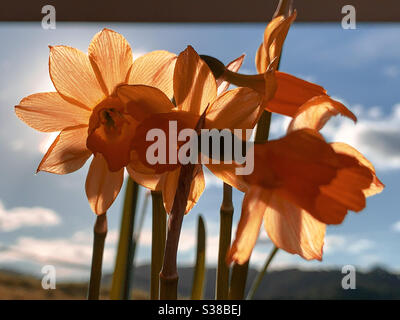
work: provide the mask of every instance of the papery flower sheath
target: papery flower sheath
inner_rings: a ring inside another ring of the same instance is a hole
[[[298,78],[292,75],[277,70],[284,42],[288,33],[290,27],[296,18],[297,14],[295,10],[292,14],[287,17],[280,15],[273,19],[267,26],[264,32],[264,39],[257,52],[255,60],[257,71],[261,74],[267,74],[271,71],[275,77],[276,85],[276,90],[272,98],[265,105],[266,110],[273,112],[291,116],[295,113],[300,106],[314,96],[322,95],[326,94],[326,90],[320,86]]]
[[[355,119],[354,115],[342,104],[326,96],[313,98],[301,107],[289,126],[287,137],[255,146],[255,166],[253,174],[243,177],[245,186],[245,195],[242,207],[242,212],[235,239],[227,257],[229,263],[233,261],[243,263],[248,260],[258,237],[262,221],[271,241],[278,247],[288,252],[299,255],[308,260],[315,259],[322,260],[326,224],[341,224],[349,210],[360,212],[366,205],[365,198],[382,191],[384,186],[377,177],[373,165],[355,149],[343,143],[327,143],[318,132],[330,117],[339,114]]]
[[[123,36],[109,29],[104,29],[93,37],[86,54],[74,48],[63,46],[50,46],[49,70],[56,92],[37,93],[24,98],[15,108],[17,116],[34,129],[45,132],[61,132],[45,154],[37,170],[60,174],[71,173],[81,168],[89,158],[93,155],[86,182],[86,193],[92,210],[97,214],[105,213],[117,196],[122,185],[124,168],[130,161],[130,144],[137,121],[127,112],[124,104],[116,94],[116,89],[119,85],[128,83],[150,85],[162,90],[168,97],[172,98],[172,77],[177,55],[164,51],[155,51],[144,55],[133,62],[131,47]]]
[[[237,88],[223,93],[217,97],[217,83],[212,73],[205,62],[200,58],[193,48],[189,47],[178,56],[174,74],[174,96],[176,107],[159,91],[158,98],[165,102],[157,104],[158,108],[146,108],[144,112],[139,112],[140,103],[135,102],[136,93],[144,88],[140,86],[120,86],[117,91],[122,101],[128,103],[128,110],[140,122],[133,140],[131,162],[127,169],[133,179],[144,186],[152,190],[162,190],[164,204],[167,212],[171,212],[179,178],[181,166],[180,162],[150,165],[146,158],[146,151],[153,142],[146,141],[146,134],[152,129],[156,128],[161,129],[169,136],[169,121],[177,121],[177,135],[184,129],[194,129],[200,117],[207,108],[204,129],[252,129],[255,125],[260,112],[259,106],[261,101],[260,95],[252,89],[246,88]],[[204,190],[205,184],[202,168],[200,164],[196,166],[186,209],[186,213],[193,207]],[[232,62],[231,69],[239,69],[242,57]],[[210,169],[218,173],[220,166],[211,164]],[[178,144],[174,151],[176,160],[181,144]],[[168,139],[166,149],[170,150],[170,144]]]

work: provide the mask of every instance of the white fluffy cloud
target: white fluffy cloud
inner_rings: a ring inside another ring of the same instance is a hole
[[[329,234],[325,238],[324,254],[342,253],[358,255],[369,251],[375,248],[376,244],[372,241],[368,239],[363,238],[359,239],[360,238],[353,238],[348,236]]]
[[[4,264],[27,263],[40,266],[29,272],[34,273],[40,271],[42,266],[47,265],[55,265],[57,272],[57,276],[63,277],[71,277],[88,276],[90,270],[90,266],[92,254],[92,231],[88,230],[83,230],[75,233],[69,238],[56,238],[42,239],[31,237],[19,237],[14,244],[8,245],[0,244],[0,263]],[[114,264],[115,252],[115,246],[118,230],[109,230],[110,238],[106,238],[106,246],[104,250],[103,265],[105,270],[111,270]]]
[[[392,109],[390,114],[384,114],[379,106],[364,108],[360,106],[353,109],[357,112],[358,120],[356,126],[349,121],[344,121],[341,119],[329,122],[325,131],[330,141],[336,141],[345,142],[353,146],[361,152],[378,168],[382,170],[399,169],[400,165],[400,104],[396,104]]]
[[[396,232],[400,232],[400,221],[398,221],[392,225],[392,230]]]
[[[38,207],[18,207],[11,209],[7,210],[4,206],[0,200],[0,231],[5,232],[9,232],[24,227],[32,227],[51,226],[58,225],[61,221],[60,217],[52,210],[46,208]]]

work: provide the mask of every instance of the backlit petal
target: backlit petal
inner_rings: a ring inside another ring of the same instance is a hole
[[[222,129],[252,129],[256,124],[260,111],[259,105],[260,105],[262,97],[255,91],[249,88],[245,88],[237,88],[226,92],[219,96],[210,106],[207,111],[205,127],[209,129],[213,128]]]
[[[106,212],[112,204],[118,195],[123,183],[124,170],[122,169],[117,172],[113,172],[109,171],[107,163],[101,154],[97,154],[93,159],[89,169],[86,181],[86,194],[93,212],[100,215]]]
[[[134,170],[131,166],[126,166],[127,170],[131,178],[136,182],[144,187],[153,191],[157,191],[161,190],[161,186],[160,182],[162,178],[162,174],[145,174]]]
[[[178,109],[198,115],[202,114],[209,103],[210,103],[215,99],[217,92],[216,82],[214,77],[207,64],[202,60],[191,46],[187,46],[189,47],[179,55],[176,64],[174,75],[174,96]]]
[[[289,202],[281,199],[277,195],[273,194],[264,215],[264,226],[272,242],[278,247],[290,253],[299,255],[307,260],[317,259],[322,260],[324,240],[326,225],[317,220],[304,210]]]
[[[242,206],[242,210],[236,234],[235,239],[227,255],[227,263],[235,262],[239,264],[243,264],[248,261],[258,238],[264,213],[268,204],[271,193],[259,187],[251,187],[249,191],[245,195]]]
[[[363,165],[368,168],[373,176],[373,180],[369,188],[363,190],[365,197],[368,197],[382,192],[385,186],[379,179],[376,175],[375,169],[371,162],[367,159],[358,151],[354,148],[344,143],[332,143],[331,146],[336,152],[346,154],[354,157]]]
[[[77,49],[65,46],[55,46],[50,48],[49,68],[50,76],[57,91],[65,97],[77,103],[90,108],[94,108],[99,102],[105,98],[105,95],[97,79],[88,57],[85,53]]]
[[[167,213],[171,213],[175,196],[178,185],[179,178],[180,172],[180,167],[172,171],[169,171],[164,174],[163,173],[161,185],[162,183],[162,191],[164,206]]]
[[[42,171],[58,174],[65,174],[73,172],[81,168],[86,162],[91,155],[91,151],[86,148],[86,141],[88,128],[85,124],[80,126],[67,128],[61,132],[46,153],[38,167],[37,172]]]
[[[234,72],[238,72],[238,71],[242,65],[245,56],[243,53],[243,55],[237,58],[226,65],[226,68],[231,71]],[[216,80],[217,84],[217,95],[219,95],[226,91],[228,88],[230,84],[228,81],[225,81],[221,78],[220,78]]]
[[[152,86],[157,88],[164,92],[170,99],[173,97],[173,79],[174,69],[177,57],[176,55],[167,51],[154,51],[137,58],[133,63],[128,84],[140,84]]]
[[[196,165],[194,173],[194,177],[192,181],[191,186],[189,193],[187,205],[186,207],[185,214],[189,212],[194,206],[197,202],[202,194],[205,188],[205,183],[204,174],[201,165]]]
[[[127,77],[133,62],[132,53],[130,45],[122,35],[109,29],[104,29],[94,36],[88,48],[88,54],[93,66],[98,72],[97,74],[101,76],[98,80],[102,84],[106,91],[107,95],[111,95],[118,84],[126,83],[128,79]]]
[[[180,171],[180,167],[173,171],[169,171],[162,176],[161,185],[162,183],[162,191],[165,209],[167,213],[171,213],[176,193],[178,187]],[[193,171],[194,177],[192,181],[188,197],[187,206],[186,204],[185,214],[189,212],[197,202],[204,190],[205,184],[204,175],[200,165],[197,165]]]
[[[272,100],[270,100],[266,108],[269,111],[282,114],[293,117],[297,112],[301,105],[316,96],[325,95],[326,91],[323,87],[282,72],[276,71],[275,75],[277,83],[277,89]]]
[[[47,93],[37,93],[24,98],[15,108],[15,112],[19,118],[34,129],[45,132],[51,132],[60,131],[67,127],[83,124],[88,124],[90,115],[90,111],[74,104],[70,103],[64,99],[56,92],[49,92]]]
[[[236,175],[236,168],[243,167],[237,163],[227,164],[223,163],[217,164],[212,164],[210,159],[210,164],[206,164],[206,166],[213,174],[224,182],[237,189],[243,192],[247,191],[249,187],[247,182],[243,179],[243,175]]]
[[[320,131],[331,117],[340,114],[349,118],[356,122],[357,120],[356,116],[348,109],[341,103],[332,99],[326,95],[321,95],[323,96],[318,96],[311,99],[302,105],[298,110],[290,124],[288,128],[288,132],[304,128],[308,128]]]
[[[159,89],[144,85],[123,85],[118,87],[117,94],[121,100],[126,106],[127,112],[134,118],[138,121],[142,121],[148,116],[155,113],[166,113],[171,111],[174,107],[174,106],[167,96]]]

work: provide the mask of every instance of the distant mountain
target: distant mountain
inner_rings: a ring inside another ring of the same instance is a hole
[[[356,290],[344,290],[341,285],[342,280],[345,275],[339,270],[321,271],[304,271],[296,269],[291,269],[269,272],[264,278],[255,296],[256,299],[400,299],[400,276],[391,273],[378,267],[368,272],[356,272]],[[133,278],[132,289],[137,289],[148,292],[150,283],[150,265],[144,265],[136,267]],[[179,295],[183,297],[190,297],[192,284],[193,268],[189,267],[179,268]],[[215,285],[216,271],[214,267],[207,270],[205,292],[204,290],[205,299],[214,299],[215,293]],[[249,271],[246,292],[249,290],[252,282],[257,274],[257,270],[251,269]],[[111,280],[111,275],[105,275],[104,280],[105,284],[109,284]]]
[[[381,268],[376,268],[368,272],[356,272],[356,290],[343,290],[341,284],[344,275],[339,270],[321,271],[303,271],[295,269],[290,269],[279,271],[272,271],[266,275],[256,294],[255,299],[400,299],[400,277]],[[0,299],[85,299],[87,291],[88,282],[71,282],[57,283],[57,290],[42,290],[41,285],[41,279],[14,271],[0,270]],[[148,299],[150,280],[150,265],[135,267],[132,285],[133,299]],[[191,293],[193,268],[187,267],[179,269],[179,295],[183,298],[189,298]],[[205,299],[214,299],[216,271],[214,267],[207,270],[205,292]],[[102,299],[108,299],[111,280],[111,274],[103,275]],[[246,292],[257,274],[257,270],[251,269],[248,276]]]

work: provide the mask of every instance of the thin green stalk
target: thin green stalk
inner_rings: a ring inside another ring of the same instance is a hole
[[[89,284],[88,295],[88,300],[98,300],[99,298],[101,282],[102,270],[102,265],[105,239],[107,234],[107,217],[105,213],[97,216],[96,221],[94,227],[94,237],[92,258],[91,271]]]
[[[193,300],[201,300],[203,297],[204,284],[205,272],[205,266],[206,244],[206,234],[204,220],[200,214],[198,218],[197,239],[196,262],[194,271],[192,291],[191,298]]]
[[[162,196],[162,193],[158,191],[151,191],[152,201],[152,243],[151,274],[150,295],[150,299],[155,300],[159,300],[159,275],[163,262],[164,251],[166,238],[166,213],[164,207]]]
[[[120,231],[117,255],[114,270],[110,295],[110,299],[114,300],[129,299],[130,289],[130,277],[132,266],[132,245],[133,247],[132,239],[135,221],[135,216],[138,199],[139,185],[130,178],[128,178],[123,208]]]
[[[236,264],[235,263],[232,269],[231,284],[229,292],[229,297],[228,295],[229,300],[242,300],[244,297],[245,290],[246,286],[247,278],[248,273],[249,261],[248,261],[242,265]]]
[[[260,144],[264,143],[268,140],[270,128],[271,119],[272,115],[271,112],[265,111],[264,110],[258,122],[256,132],[254,144]]]
[[[139,186],[135,181],[134,183],[132,193],[132,201],[131,210],[132,220],[132,224],[129,230],[129,236],[130,238],[128,244],[128,258],[125,270],[126,270],[125,282],[123,288],[123,300],[129,300],[131,291],[131,281],[133,273],[134,254],[136,247],[135,238],[134,240],[133,234],[135,227],[136,213],[138,205],[139,191]]]
[[[251,300],[253,299],[258,288],[269,266],[279,249],[278,247],[274,246],[274,247],[267,259],[263,267],[259,272],[257,276],[253,282],[248,294],[246,298],[246,300]]]
[[[132,258],[131,259],[132,263],[131,270],[129,274],[129,278],[133,280],[135,268],[135,257],[137,245],[138,244],[142,228],[143,228],[144,221],[148,205],[148,203],[150,196],[150,191],[149,191],[147,192],[146,192],[142,206],[141,213],[138,224],[138,226],[134,232],[133,235],[131,254]],[[130,297],[130,293],[129,291],[129,295]]]
[[[168,225],[167,236],[164,254],[164,259],[161,271],[159,276],[160,282],[160,299],[165,300],[176,300],[178,295],[178,284],[177,257],[177,253],[182,224],[190,189],[194,174],[195,165],[190,163],[185,165],[181,166],[178,182],[178,187],[177,187],[172,208],[168,218]]]
[[[232,221],[234,209],[232,199],[232,188],[230,185],[223,183],[223,198],[220,210],[220,229],[218,261],[217,271],[216,288],[216,300],[225,300],[228,298],[229,284],[229,266],[227,266],[225,259],[231,243]]]

